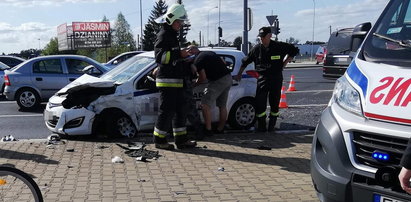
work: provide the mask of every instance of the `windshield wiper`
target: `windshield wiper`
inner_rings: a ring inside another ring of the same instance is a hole
[[[407,47],[410,48],[411,46],[411,41],[409,40],[397,40],[384,35],[379,34],[375,33],[373,33],[373,36],[375,36],[379,38],[384,39],[388,41],[393,42],[403,47]]]

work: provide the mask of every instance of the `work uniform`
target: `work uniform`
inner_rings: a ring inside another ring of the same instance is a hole
[[[182,144],[187,141],[187,133],[185,124],[186,122],[186,115],[187,107],[184,89],[184,68],[183,61],[180,55],[180,49],[176,31],[168,24],[164,24],[157,36],[154,49],[156,62],[158,63],[159,67],[156,79],[156,86],[159,90],[160,94],[160,103],[158,116],[154,131],[154,143],[163,144],[167,143],[166,136],[170,125],[172,124],[174,138],[176,145]]]
[[[297,55],[299,50],[291,44],[270,40],[269,46],[265,48],[263,44],[258,44],[252,48],[247,56],[242,61],[244,67],[254,61],[256,71],[260,74],[257,81],[256,98],[256,114],[259,125],[265,127],[267,97],[268,97],[271,110],[269,116],[272,129],[274,128],[276,120],[279,115],[279,105],[283,80],[282,72],[286,55],[293,57]]]

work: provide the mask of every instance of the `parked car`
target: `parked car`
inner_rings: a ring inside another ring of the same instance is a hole
[[[43,101],[45,101],[60,89],[76,79],[85,73],[97,76],[99,76],[108,71],[106,67],[94,60],[84,56],[74,55],[54,55],[52,56],[43,56],[30,59],[9,70],[5,70],[5,88],[4,93],[8,100],[15,100],[20,107],[22,109],[26,110],[35,108]]]
[[[1,62],[0,63],[0,93],[3,93],[4,89],[4,71],[8,69],[9,69],[11,68],[7,65]]]
[[[121,135],[131,137],[141,130],[153,129],[157,117],[159,106],[159,94],[154,82],[146,77],[157,67],[154,56],[154,52],[146,52],[133,57],[105,74],[100,78],[84,75],[62,89],[54,96],[49,99],[44,112],[44,120],[48,129],[55,133],[67,135],[81,135],[94,134]],[[255,121],[255,113],[254,100],[257,74],[254,70],[254,65],[250,64],[246,69],[241,82],[234,82],[229,94],[227,108],[229,112],[228,123],[232,128],[245,129],[251,127]],[[222,49],[201,49],[215,52],[225,60],[228,68],[232,71],[232,75],[236,74],[241,64],[241,60],[245,55],[241,52],[236,50]],[[195,88],[193,96],[197,100],[198,108],[206,83]],[[212,121],[218,121],[218,109],[214,107]]]
[[[323,77],[328,78],[337,78],[343,75],[351,62],[352,58],[350,55],[351,52],[355,52],[357,50],[351,50],[352,34],[354,28],[345,28],[334,32],[330,35],[329,40],[327,44],[327,54],[324,61],[323,70]]]
[[[133,51],[129,52],[125,52],[121,54],[118,55],[110,60],[106,63],[104,65],[109,68],[111,69],[115,67],[128,59],[136,55],[145,52],[143,51]]]
[[[25,59],[15,56],[7,55],[0,55],[0,62],[1,62],[12,68],[13,67],[14,67],[19,64],[25,61]]]
[[[315,57],[316,61],[316,65],[317,64],[323,63],[327,53],[327,48],[325,46],[321,46],[317,49]]]

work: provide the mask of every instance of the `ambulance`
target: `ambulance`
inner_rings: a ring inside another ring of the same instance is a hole
[[[44,111],[44,121],[46,126],[51,132],[63,135],[85,135],[96,134],[104,136],[120,136],[133,137],[141,131],[147,130],[152,132],[158,114],[160,94],[155,86],[155,80],[150,76],[156,67],[154,51],[139,54],[125,61],[99,78],[85,74],[60,90],[53,96],[49,100]],[[254,102],[256,83],[254,64],[249,64],[246,69],[241,82],[234,81],[229,93],[227,104],[229,127],[237,129],[248,129],[255,123],[255,109]],[[224,60],[232,75],[236,75],[241,65],[241,59],[245,56],[242,52],[237,50],[200,48],[200,51],[214,51]],[[196,100],[197,108],[201,114],[200,101],[207,83],[204,83],[193,89],[193,96]],[[218,107],[212,107],[212,121],[218,121]]]
[[[368,23],[359,24],[354,28],[352,46],[359,46],[354,58],[344,75],[337,80],[331,100],[322,114],[313,138],[310,168],[314,187],[320,200],[325,201],[394,202],[411,201],[411,195],[407,194],[402,190],[398,181],[398,174],[401,168],[399,164],[411,133],[411,9],[410,0],[390,0],[373,27]]]

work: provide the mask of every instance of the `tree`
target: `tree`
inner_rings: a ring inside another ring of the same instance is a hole
[[[288,38],[290,39],[286,39],[286,43],[289,43],[295,45],[299,43],[301,41],[292,37]]]
[[[123,52],[129,51],[136,50],[136,44],[129,24],[126,20],[123,14],[120,12],[117,17],[117,19],[114,26],[114,32],[112,38],[112,43],[114,48],[118,49]]]
[[[179,33],[179,39],[181,44],[186,44],[187,42],[186,35],[187,37],[188,32],[191,28],[191,25],[189,21],[186,21],[182,28],[182,29]],[[181,37],[180,35],[181,33]]]
[[[49,42],[45,47],[42,52],[42,55],[55,55],[59,53],[58,48],[58,41],[57,37],[53,37],[55,38],[51,38]]]
[[[148,22],[145,26],[142,41],[143,50],[150,51],[150,50],[154,50],[154,43],[156,39],[156,35],[159,31],[161,27],[161,25],[155,22],[155,18],[156,19],[162,16],[166,13],[168,6],[166,5],[164,0],[158,0],[160,1],[156,2],[154,6],[150,16],[149,17]]]
[[[239,36],[235,38],[233,44],[233,46],[237,48],[237,50],[241,50],[242,41],[242,37]]]

